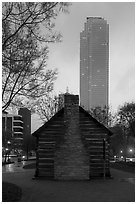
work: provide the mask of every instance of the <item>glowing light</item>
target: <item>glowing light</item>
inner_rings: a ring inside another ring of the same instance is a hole
[[[120,152],[121,153],[123,153],[122,149]]]

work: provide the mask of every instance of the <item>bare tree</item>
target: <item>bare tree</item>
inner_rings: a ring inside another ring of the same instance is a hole
[[[115,125],[110,129],[113,133],[113,135],[111,139],[111,147],[116,155],[120,153],[120,149],[122,149],[122,153],[124,157],[125,162],[128,155],[128,148],[131,143],[134,147],[135,128],[135,103],[133,102],[129,103],[126,103],[119,108],[116,114],[116,118]]]
[[[31,110],[32,114],[34,112],[38,114],[43,122],[45,122],[49,120],[53,115],[63,107],[62,98],[59,96],[54,95],[50,94],[46,95],[48,96],[44,96],[38,99],[38,100],[33,103],[29,104],[29,106]]]
[[[52,96],[48,95],[49,96],[40,98],[39,102],[38,100],[38,105],[35,105],[35,110],[40,117],[44,122],[48,121],[57,111],[58,103],[58,98],[56,96]]]
[[[27,105],[31,111],[31,113],[36,113],[40,116],[41,120],[45,123],[46,122],[57,112],[64,107],[64,94],[59,94],[58,96],[51,92],[51,93],[46,95],[46,96],[41,97],[37,100],[32,102],[33,103],[28,103]]]
[[[98,106],[94,108],[90,108],[92,109],[89,111],[92,116],[101,123],[106,126],[111,127],[111,126],[113,122],[114,116],[113,117],[111,110],[110,112],[110,107],[105,106],[103,107]]]
[[[126,103],[122,106],[119,108],[117,115],[117,120],[118,124],[120,124],[125,130],[126,128],[126,132],[129,134],[131,135],[129,136],[135,137],[135,103],[133,102],[129,103]]]
[[[30,100],[38,98],[48,93],[53,90],[53,83],[56,78],[57,74],[57,70],[50,70],[44,71],[46,65],[48,54],[48,43],[53,42],[57,42],[61,40],[61,35],[54,30],[55,25],[54,21],[60,11],[67,11],[69,3],[48,2],[44,2],[40,3],[36,2],[4,2],[2,10],[2,69],[2,94],[3,110],[5,110],[12,104],[16,105],[18,103],[22,103],[25,99]]]

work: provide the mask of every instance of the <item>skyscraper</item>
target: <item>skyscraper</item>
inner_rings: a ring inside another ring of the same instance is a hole
[[[101,17],[87,17],[87,21],[84,25],[84,29],[80,34],[80,104],[87,110],[91,110],[89,109],[94,108],[97,106],[102,106],[100,107],[108,106],[108,78],[109,56],[109,25],[108,25],[106,20],[105,20]]]

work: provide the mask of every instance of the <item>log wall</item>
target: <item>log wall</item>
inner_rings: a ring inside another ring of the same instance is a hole
[[[108,134],[106,130],[99,125],[86,114],[84,112],[80,112],[80,127],[81,133],[85,147],[86,148],[89,155],[90,174],[90,178],[101,177],[105,176],[104,175],[104,171],[105,169],[105,174],[106,176],[110,176],[109,165],[109,143]],[[104,159],[103,143],[103,139],[105,139],[105,157]]]

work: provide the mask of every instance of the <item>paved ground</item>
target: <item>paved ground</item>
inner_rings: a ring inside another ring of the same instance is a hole
[[[22,172],[26,172],[26,171],[23,167],[24,165],[32,163],[32,161],[25,161],[19,162],[15,161],[17,162],[9,164],[3,166],[2,168],[2,172],[5,173],[11,173]]]
[[[14,183],[22,188],[22,197],[21,202],[135,202],[135,195],[134,174],[125,172],[119,170],[111,169],[111,173],[114,179],[104,180],[79,181],[63,181],[65,182],[57,181],[50,181],[42,179],[36,180],[31,179],[34,175],[34,170],[22,170],[22,167],[18,167],[18,169],[16,165],[16,171],[6,172],[3,168],[3,181]]]

